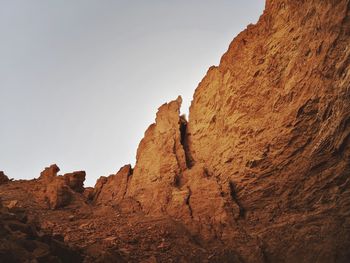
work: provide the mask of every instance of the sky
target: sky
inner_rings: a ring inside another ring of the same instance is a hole
[[[43,169],[55,162],[61,169],[60,174],[84,169],[87,174],[85,185],[93,186],[97,178],[115,173],[125,164],[134,164],[137,147],[147,128],[154,121],[156,112],[159,106],[182,95],[183,101],[182,112],[187,113],[195,89],[210,66],[217,65],[233,38],[250,23],[256,23],[264,8],[265,0],[178,0],[174,1],[156,0],[11,0],[0,0],[0,168],[12,179],[30,179],[38,177]]]

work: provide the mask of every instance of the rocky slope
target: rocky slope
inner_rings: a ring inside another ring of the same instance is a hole
[[[64,236],[64,241],[78,249],[86,262],[328,262],[350,262],[350,141],[350,0],[268,0],[263,14],[256,25],[251,25],[234,39],[218,66],[210,69],[196,90],[190,109],[189,120],[180,115],[181,97],[160,107],[154,124],[149,127],[138,148],[136,167],[125,166],[115,175],[100,178],[94,188],[83,188],[84,171],[58,176],[58,166],[46,168],[38,180],[11,182],[0,173],[0,194],[7,203],[14,201],[39,221],[44,229]]]
[[[82,262],[82,258],[80,254],[76,249],[72,249],[63,242],[63,237],[59,235],[53,236],[40,229],[36,222],[28,220],[25,210],[16,207],[16,202],[10,202],[7,207],[4,207],[0,199],[0,262],[8,263],[37,262],[49,263],[62,262]]]

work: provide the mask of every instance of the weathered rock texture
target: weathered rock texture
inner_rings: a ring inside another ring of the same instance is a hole
[[[62,176],[57,175],[60,170],[56,164],[54,164],[49,167],[47,167],[42,171],[40,175],[39,180],[42,186],[34,193],[38,202],[46,204],[49,208],[54,209],[60,208],[66,206],[72,202],[75,198],[76,193],[84,193],[84,184],[86,173],[83,171],[78,171],[66,174]]]
[[[254,239],[261,240],[265,259],[269,261],[308,262],[346,262],[350,256],[350,252],[343,248],[350,245],[350,141],[350,73],[349,69],[350,53],[350,30],[349,1],[268,1],[266,10],[257,25],[250,26],[235,39],[217,67],[212,67],[197,89],[190,110],[190,118],[188,126],[188,144],[191,157],[196,164],[203,164],[210,174],[218,178],[220,184],[230,183],[234,188],[234,197],[245,214],[239,224]]]
[[[180,115],[179,117],[182,100],[180,96],[177,100],[161,106],[158,111],[156,119],[156,123],[151,125],[146,132],[144,137],[139,146],[137,153],[137,162],[127,192],[127,197],[131,197],[138,201],[144,212],[154,214],[160,214],[165,212],[173,190],[177,183],[183,171],[187,169],[184,149],[181,143],[181,134],[180,130],[182,121]]]
[[[349,261],[350,251],[343,249],[350,244],[350,163],[349,159],[350,117],[350,75],[349,71],[350,51],[350,33],[349,0],[331,1],[267,1],[266,10],[256,25],[251,25],[234,40],[218,66],[211,68],[196,90],[187,124],[179,115],[180,99],[164,105],[158,111],[156,121],[147,131],[138,149],[137,162],[126,195],[137,200],[144,212],[152,215],[165,214],[186,222],[190,230],[199,233],[207,239],[220,239],[236,247],[244,260],[253,261],[261,260],[297,262],[327,261]],[[243,237],[245,242],[239,243]]]
[[[130,177],[132,173],[131,165],[126,165],[119,170],[117,174],[99,178],[95,186],[93,194],[93,199],[95,204],[99,205],[103,204],[104,205],[111,205],[120,203],[124,199],[127,189],[128,182]]]
[[[192,102],[188,121],[180,115],[181,97],[160,107],[154,124],[149,127],[138,148],[136,167],[125,166],[115,175],[100,178],[94,188],[84,188],[85,172],[79,172],[58,176],[59,169],[55,164],[45,169],[38,180],[0,183],[0,193],[5,199],[7,207],[23,207],[39,220],[43,228],[64,236],[65,241],[80,248],[87,262],[328,262],[350,262],[350,34],[350,0],[268,0],[263,14],[256,25],[251,25],[234,39],[219,65],[211,68],[196,90]]]
[[[75,171],[77,172],[68,173],[63,176],[66,183],[72,190],[79,193],[83,193],[84,191],[84,183],[86,175],[85,171]]]

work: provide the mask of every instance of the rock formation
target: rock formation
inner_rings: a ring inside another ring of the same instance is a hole
[[[126,192],[129,179],[132,173],[131,165],[127,165],[122,167],[118,173],[114,175],[107,177],[103,177],[99,178],[95,186],[93,194],[93,200],[96,205],[102,205],[100,204],[107,205],[116,204],[120,203],[124,199]]]
[[[52,164],[51,166],[45,168],[40,174],[40,175],[39,179],[41,180],[52,181],[57,175],[60,170],[60,169],[56,164]]]
[[[180,96],[177,100],[163,105],[159,109],[157,115],[155,124],[152,124],[147,130],[144,137],[139,146],[137,153],[137,162],[127,190],[126,196],[136,199],[140,204],[146,213],[157,214],[161,214],[165,212],[168,204],[167,202],[171,196],[173,187],[178,183],[179,178],[186,167],[186,161],[184,149],[181,143],[181,135],[180,128],[181,124],[180,111],[182,100]]]
[[[75,172],[64,174],[64,179],[68,187],[74,191],[79,193],[83,193],[84,191],[84,183],[86,175],[85,171],[75,171]]]
[[[188,125],[188,144],[191,157],[195,163],[203,164],[210,174],[218,178],[220,184],[229,182],[234,188],[234,196],[244,211],[244,217],[239,223],[250,236],[262,242],[262,251],[267,261],[280,262],[287,258],[289,262],[346,262],[350,256],[349,252],[343,250],[343,245],[350,246],[349,220],[350,212],[350,147],[349,143],[350,133],[350,74],[349,70],[350,48],[350,32],[349,1],[268,1],[266,9],[258,24],[250,26],[235,39],[217,67],[211,68],[196,90],[190,110],[190,119]]]
[[[159,107],[155,122],[147,130],[137,150],[137,161],[134,169],[129,165],[123,166],[117,174],[99,178],[94,188],[84,188],[85,172],[75,172],[59,177],[57,164],[43,170],[38,180],[1,184],[6,178],[0,174],[0,193],[6,202],[30,209],[29,216],[38,217],[43,228],[62,235],[67,242],[78,247],[87,262],[208,262],[350,262],[350,141],[350,0],[267,0],[266,9],[256,25],[250,25],[234,39],[217,67],[211,67],[195,91],[188,120],[180,115],[181,97]],[[18,189],[30,189],[20,194]]]
[[[49,167],[47,167],[42,171],[38,181],[42,183],[42,187],[35,193],[36,198],[41,203],[46,203],[49,208],[54,209],[60,208],[66,206],[71,203],[74,198],[75,193],[83,193],[85,189],[84,188],[84,184],[86,173],[83,171],[78,171],[59,176],[58,173],[60,171],[59,167],[55,163]]]
[[[0,185],[6,183],[10,181],[8,177],[5,175],[3,171],[0,171]]]
[[[348,1],[268,1],[265,12],[256,25],[251,25],[234,40],[218,66],[211,68],[196,90],[190,111],[188,124],[179,115],[180,99],[164,105],[158,111],[156,121],[147,131],[138,149],[137,162],[126,195],[135,199],[147,215],[169,215],[199,227],[199,233],[208,238],[218,238],[236,245],[235,239],[244,233],[251,240],[257,251],[256,258],[247,258],[256,261],[262,255],[266,260],[280,261],[287,257],[291,261],[317,261],[323,258],[344,260],[350,256],[338,246],[338,242],[349,245],[350,239],[349,231],[343,229],[349,227],[349,221],[343,222],[344,217],[349,218],[350,193],[349,186],[350,91],[349,62],[350,26]],[[296,241],[291,247],[279,242],[282,235],[286,242]],[[314,241],[305,245],[305,239]],[[250,250],[244,257],[253,254]],[[245,250],[239,245],[238,250]]]

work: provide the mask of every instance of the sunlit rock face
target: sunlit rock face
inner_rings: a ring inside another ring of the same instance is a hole
[[[111,175],[108,177],[100,177],[97,182],[94,188],[93,200],[96,205],[111,205],[120,203],[124,199],[127,189],[129,179],[132,173],[131,165],[126,165],[120,169],[115,175]]]
[[[155,123],[148,128],[138,148],[137,155],[137,161],[126,196],[133,198],[139,202],[144,212],[154,214],[163,214],[166,210],[167,205],[171,197],[172,191],[182,173],[186,168],[186,161],[184,149],[181,143],[181,126],[182,121],[180,116],[180,108],[182,101],[181,96],[176,100],[165,104],[160,107],[158,111]]]
[[[189,119],[182,135],[178,101],[161,107],[155,124],[150,127],[139,147],[137,162],[131,184],[129,195],[135,197],[147,213],[165,213],[184,220],[200,222],[199,232],[210,237],[228,239],[237,244],[237,237],[244,232],[259,253],[268,259],[277,261],[287,257],[290,262],[301,261],[321,261],[325,258],[344,259],[350,255],[337,244],[349,244],[350,236],[348,231],[350,210],[350,164],[349,160],[350,114],[350,78],[349,73],[350,39],[349,2],[340,1],[268,1],[266,9],[256,25],[251,25],[234,39],[218,67],[212,67],[196,89],[190,110]],[[202,198],[194,202],[196,194]]]

